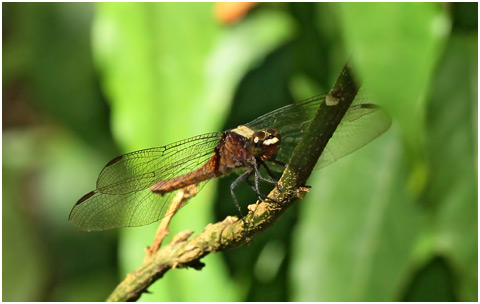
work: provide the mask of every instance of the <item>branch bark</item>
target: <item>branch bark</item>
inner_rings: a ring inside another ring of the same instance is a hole
[[[116,288],[106,301],[136,301],[147,288],[166,273],[169,269],[192,267],[199,270],[205,265],[199,260],[208,254],[237,247],[249,242],[272,225],[298,198],[303,198],[309,189],[304,186],[322,152],[354,99],[358,90],[353,77],[349,63],[347,63],[338,78],[334,86],[320,106],[316,115],[301,141],[297,146],[290,161],[279,182],[280,189],[276,187],[268,196],[283,203],[280,204],[268,201],[256,203],[248,206],[249,212],[244,218],[247,227],[244,227],[244,222],[235,217],[228,217],[221,222],[207,225],[201,233],[190,239],[189,238],[193,232],[183,231],[177,234],[168,245],[161,248],[147,261],[124,279]]]

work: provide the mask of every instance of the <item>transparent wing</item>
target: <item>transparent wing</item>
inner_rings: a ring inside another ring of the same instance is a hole
[[[151,187],[157,181],[170,179],[184,174],[194,170],[205,163],[206,160],[213,154],[214,148],[218,143],[223,133],[208,133],[160,147],[141,150],[122,155],[114,159],[108,163],[99,175],[96,186],[98,192],[106,194],[125,194]]]
[[[391,117],[384,109],[377,105],[371,104],[358,104],[352,106],[347,112],[328,143],[319,159],[315,168],[318,169],[322,168],[351,153],[364,146],[388,130],[391,124]]]
[[[170,204],[177,193],[178,190],[167,193],[164,196],[154,193],[147,188],[142,190],[133,192],[126,194],[104,194],[97,191],[93,191],[86,195],[86,200],[74,206],[70,214],[69,220],[73,222],[78,229],[90,231],[102,230],[125,227],[133,227],[147,225],[155,222],[167,215],[166,213]],[[197,191],[198,193],[209,180],[197,183]]]
[[[325,99],[326,94],[322,94],[310,98],[298,103],[288,105],[270,112],[261,116],[249,123],[245,124],[247,126],[255,130],[268,129],[275,129],[280,132],[281,130],[282,142],[283,140],[284,134],[288,136],[292,132],[297,132],[302,133],[307,129],[319,106]]]
[[[214,149],[221,138],[222,133],[209,133],[160,147],[136,151],[118,157],[109,162],[101,172],[97,181],[97,189],[87,194],[78,201],[72,210],[69,218],[78,228],[86,230],[99,230],[122,227],[145,225],[156,221],[164,216],[169,203],[177,191],[170,192],[162,196],[152,192],[149,188],[158,181],[170,179],[194,171],[204,164],[213,155]]]
[[[338,126],[335,132],[325,148],[317,163],[316,169],[324,167],[364,146],[387,130],[391,124],[391,119],[388,113],[379,106],[369,103],[369,99],[363,92],[359,92],[356,98]],[[286,106],[266,114],[245,125],[255,130],[270,128],[276,129],[280,133],[281,141],[281,145],[276,159],[287,164],[290,159],[296,146],[302,138],[316,113],[320,105],[325,99],[326,94],[322,94],[311,98],[299,103]],[[283,168],[276,166],[272,166],[272,168],[280,172]]]

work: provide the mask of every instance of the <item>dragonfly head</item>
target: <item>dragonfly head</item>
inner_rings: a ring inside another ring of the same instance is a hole
[[[250,153],[257,157],[261,157],[263,161],[268,161],[274,159],[276,155],[279,148],[280,142],[280,136],[277,130],[271,129],[267,129],[269,130],[258,131],[253,134],[250,139]]]

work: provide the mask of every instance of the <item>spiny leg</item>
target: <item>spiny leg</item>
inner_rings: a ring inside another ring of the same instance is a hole
[[[277,184],[278,181],[274,176],[270,175],[269,168],[267,170],[268,175],[269,173],[269,177],[267,178],[263,177],[260,172],[259,167],[260,169],[260,165],[264,165],[264,167],[266,167],[265,163],[259,158],[255,158],[253,162],[254,163],[253,167],[255,170],[257,190],[258,188],[258,179],[262,180],[263,181],[268,182],[273,184]]]
[[[270,160],[270,162],[274,163],[282,167],[285,167],[286,169],[287,164],[277,160],[273,159],[274,160]],[[262,164],[265,168],[267,172],[271,177],[275,178],[275,176],[272,176],[272,174],[271,170],[263,160],[262,163]],[[277,183],[276,185],[279,190],[282,191],[282,187]],[[311,186],[306,185],[303,187],[311,188]],[[261,162],[261,159],[260,160]]]
[[[246,180],[248,184],[251,188],[256,194],[259,200],[263,202],[267,199],[272,201],[276,203],[280,203],[279,202],[275,200],[260,192],[259,189],[256,188],[254,184],[252,184],[250,180],[246,179],[248,180]]]
[[[281,191],[282,191],[282,187],[278,184],[278,180],[271,169],[268,166],[263,160],[259,159],[258,158],[259,163],[264,166],[265,169],[268,174],[272,179],[270,182],[275,184],[276,187]],[[275,160],[271,161],[275,163],[278,165],[286,166],[286,164]]]
[[[240,218],[243,222],[245,228],[246,230],[246,223],[243,216],[240,206],[234,192],[234,189],[242,182],[246,180],[248,181],[248,178],[255,172],[252,168],[241,175],[231,184],[230,189],[233,200],[239,214]]]
[[[278,183],[278,179],[273,172],[268,166],[264,160],[258,159],[259,163],[265,168],[267,173],[271,179],[272,183],[274,182],[275,184]]]
[[[282,167],[286,167],[287,165],[287,164],[280,161],[273,159],[275,160],[270,160],[270,162],[274,163]]]
[[[257,194],[258,198],[262,201],[264,201],[263,197],[264,198],[268,197],[267,196],[261,193],[259,189],[258,183],[258,179],[256,171],[255,174],[255,181],[253,185],[251,182],[247,177],[246,181],[249,186],[250,186],[254,193],[255,192]],[[251,176],[250,174],[249,178]]]
[[[254,180],[255,184],[253,186],[247,178],[247,182],[251,187],[257,195],[260,200],[264,202],[264,198],[272,201],[276,203],[280,203],[279,202],[273,199],[268,197],[268,196],[261,193],[259,189],[259,179],[264,181],[274,183],[276,186],[278,182],[265,179],[260,173],[259,169],[260,163],[261,162],[254,162],[254,167],[255,173]]]

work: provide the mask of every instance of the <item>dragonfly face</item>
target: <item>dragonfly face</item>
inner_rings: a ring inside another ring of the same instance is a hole
[[[277,153],[280,147],[280,135],[278,131],[273,129],[269,129],[265,130],[255,131],[248,127],[243,125],[241,125],[235,129],[231,130],[231,132],[235,133],[245,138],[244,142],[247,143],[248,141],[248,150],[251,155],[255,157],[260,157],[264,161],[274,160]]]
[[[268,129],[270,130],[255,132],[250,141],[250,153],[255,156],[260,158],[265,161],[274,160],[280,146],[280,137],[278,131],[272,129]]]
[[[272,178],[264,178],[260,175],[259,166],[264,166],[268,174],[272,177],[272,171],[282,172],[285,167],[281,165],[288,162],[293,151],[311,122],[320,104],[325,101],[325,95],[319,95],[297,104],[289,105],[266,114],[249,123],[221,133],[210,133],[194,137],[164,146],[137,151],[122,155],[110,161],[100,173],[94,190],[85,195],[76,203],[71,212],[69,218],[80,230],[102,230],[121,227],[140,226],[150,224],[166,216],[168,206],[177,190],[196,183],[198,190],[212,178],[223,176],[238,168],[247,169],[232,185],[231,190],[240,182],[254,175],[256,180],[275,182]],[[360,148],[387,130],[391,124],[390,116],[381,108],[372,104],[363,96],[358,95],[319,158],[316,168],[321,168]],[[256,184],[255,192],[261,197]],[[271,170],[266,165],[273,163]]]

